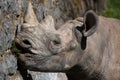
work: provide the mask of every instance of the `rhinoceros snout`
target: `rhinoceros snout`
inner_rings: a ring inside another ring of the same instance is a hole
[[[15,40],[14,40],[16,44],[18,47],[22,47],[26,49],[28,49],[32,47],[32,45],[30,41],[26,39],[23,39],[23,40],[19,38],[15,38]]]

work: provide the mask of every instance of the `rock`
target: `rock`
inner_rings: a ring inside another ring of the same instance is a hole
[[[35,72],[31,71],[28,73],[30,73],[33,79],[34,80],[67,80],[67,76],[63,73],[51,73],[39,72]]]
[[[0,77],[1,79],[0,80],[3,79],[3,80],[7,80],[8,79],[8,75],[11,75],[15,73],[17,69],[17,61],[15,57],[16,56],[14,56],[10,54],[6,56],[5,56],[3,60],[0,61]]]

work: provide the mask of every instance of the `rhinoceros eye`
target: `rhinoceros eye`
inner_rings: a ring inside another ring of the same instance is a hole
[[[75,42],[76,41],[71,41],[70,44],[70,50],[74,50],[77,46]]]

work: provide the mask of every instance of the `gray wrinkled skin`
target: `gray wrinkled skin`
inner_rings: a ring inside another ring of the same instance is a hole
[[[35,15],[31,4],[29,4],[28,11],[25,19],[26,23],[23,24],[22,30],[17,36],[15,40],[18,45],[24,48],[26,52],[25,53],[20,55],[20,59],[24,62],[26,67],[31,70],[38,71],[44,71],[48,70],[53,71],[57,71],[66,70],[78,63],[79,59],[80,58],[75,58],[79,56],[79,52],[81,52],[79,48],[80,46],[75,36],[76,36],[74,32],[76,26],[81,26],[84,24],[78,20],[82,20],[81,18],[77,20],[70,21],[60,27],[60,29],[56,30],[54,25],[54,21],[52,17],[51,16],[47,16],[41,23],[38,22]],[[71,58],[73,59],[74,63],[71,63]],[[82,33],[81,35],[78,37],[82,37]],[[70,52],[69,53],[69,54],[66,53]],[[68,26],[70,27],[65,27]],[[68,36],[70,37],[67,37]]]
[[[24,54],[21,54],[20,57],[27,69],[35,71],[59,72],[68,70],[74,66],[77,65],[88,72],[90,76],[91,75],[92,75],[101,80],[119,80],[120,78],[119,73],[120,75],[120,59],[119,61],[120,39],[120,21],[115,19],[105,18],[100,16],[98,22],[98,17],[93,11],[89,11],[85,13],[83,19],[80,17],[74,20],[69,21],[62,25],[57,29],[55,29],[54,22],[51,16],[47,16],[42,22],[38,23],[36,17],[32,11],[31,10],[31,14],[30,11],[26,16],[27,22],[23,24],[23,30],[17,35],[16,39],[16,43],[21,47],[25,49],[25,50]],[[32,10],[32,8],[27,9]]]

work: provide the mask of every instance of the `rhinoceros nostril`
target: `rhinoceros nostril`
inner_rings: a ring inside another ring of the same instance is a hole
[[[54,45],[58,45],[62,43],[61,42],[60,40],[54,40],[52,41]]]
[[[23,46],[27,48],[31,47],[31,43],[27,40],[25,40],[27,39],[23,40]]]

